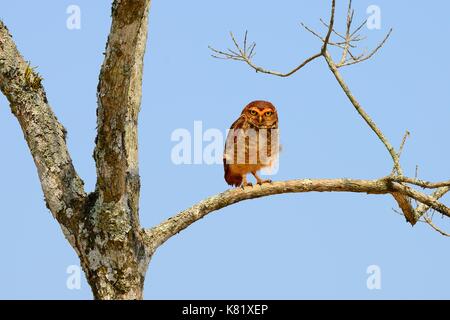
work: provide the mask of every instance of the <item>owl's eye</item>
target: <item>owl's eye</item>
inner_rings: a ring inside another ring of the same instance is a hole
[[[273,112],[269,111],[265,113],[265,117],[266,115],[268,117],[273,115]]]
[[[254,116],[258,113],[254,110],[250,110],[250,114],[253,116]]]

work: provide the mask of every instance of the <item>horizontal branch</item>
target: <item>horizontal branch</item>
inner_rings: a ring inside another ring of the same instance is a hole
[[[153,228],[145,230],[148,245],[154,250],[168,239],[186,228],[208,214],[241,201],[274,195],[288,193],[327,192],[345,192],[375,194],[401,194],[416,199],[416,200],[429,206],[447,216],[450,216],[450,209],[436,200],[429,196],[395,182],[389,181],[385,178],[377,180],[330,179],[326,179],[310,180],[312,179],[283,181],[266,184],[260,186],[232,189],[208,198],[181,212],[165,221]]]
[[[48,103],[45,91],[42,85],[42,78],[20,54],[6,26],[0,20],[0,90],[8,99],[12,112],[18,120],[37,169],[47,206],[53,215],[65,228],[75,232],[78,228],[77,221],[83,208],[86,197],[83,182],[74,169],[66,144],[66,133],[65,129],[58,120]]]

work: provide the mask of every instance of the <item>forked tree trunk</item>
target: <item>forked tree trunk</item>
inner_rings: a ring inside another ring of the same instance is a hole
[[[12,111],[19,121],[37,168],[48,207],[61,226],[66,237],[79,256],[81,264],[95,297],[99,299],[142,299],[144,279],[153,246],[144,244],[145,233],[139,224],[139,205],[140,183],[138,160],[137,122],[140,108],[143,65],[147,36],[150,0],[114,0],[112,7],[112,23],[105,54],[105,59],[99,76],[97,120],[98,133],[94,155],[97,169],[97,182],[95,191],[90,194],[85,193],[83,182],[74,169],[66,144],[66,131],[58,121],[49,104],[39,76],[20,54],[6,26],[0,21],[0,86],[10,103]]]

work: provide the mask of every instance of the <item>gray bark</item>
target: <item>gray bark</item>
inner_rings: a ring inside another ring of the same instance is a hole
[[[96,297],[100,298],[141,299],[146,271],[151,254],[144,243],[139,221],[139,204],[140,182],[138,162],[138,139],[137,126],[141,100],[141,96],[143,61],[147,39],[149,0],[141,1],[121,1],[113,2],[112,15],[112,24],[106,48],[105,59],[100,72],[98,90],[97,126],[98,132],[94,154],[97,170],[97,181],[94,199],[95,203],[91,209],[84,230],[86,230],[84,243],[88,259],[84,269]]]
[[[105,60],[100,73],[98,89],[98,133],[94,155],[97,168],[97,181],[96,190],[88,195],[84,190],[83,182],[74,169],[66,144],[66,131],[58,121],[49,104],[39,75],[33,70],[20,54],[6,26],[0,21],[0,89],[9,100],[11,109],[21,126],[38,171],[47,206],[59,223],[66,237],[77,253],[95,298],[100,299],[142,299],[145,274],[152,253],[144,243],[144,233],[139,224],[139,196],[140,186],[138,162],[137,122],[140,107],[143,63],[147,35],[148,15],[150,0],[115,0],[112,6],[112,24],[106,48]]]

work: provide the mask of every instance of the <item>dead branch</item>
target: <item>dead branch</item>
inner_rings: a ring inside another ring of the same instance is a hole
[[[442,235],[446,237],[450,237],[450,234],[444,231],[440,228],[435,225],[430,217],[426,214],[424,214],[423,217],[424,221],[433,229]]]
[[[257,72],[268,74],[281,77],[288,77],[295,73],[314,60],[323,55],[318,53],[310,57],[305,60],[300,64],[289,72],[285,73],[269,70],[258,66],[253,63],[252,59],[255,53],[254,50],[257,44],[253,43],[248,49],[246,45],[246,39],[244,42],[244,46],[241,48],[236,39],[233,33],[230,33],[231,38],[236,50],[228,49],[227,51],[223,51],[219,50],[209,47],[214,53],[212,56],[219,59],[242,61],[246,63]],[[247,31],[244,38],[247,39]]]
[[[437,200],[438,200],[448,193],[450,190],[450,186],[443,186],[433,192],[431,196]],[[419,219],[431,208],[425,204],[419,204],[415,211],[415,215],[416,219]]]
[[[321,52],[323,55],[327,51],[327,47],[330,40],[331,35],[333,31],[334,26],[335,12],[335,0],[332,0],[331,11],[330,17],[330,21],[328,31],[324,39],[324,41]]]
[[[431,182],[418,179],[414,178],[410,178],[402,176],[390,176],[385,179],[387,179],[393,182],[404,183],[412,184],[422,188],[429,189],[435,189],[439,188],[450,187],[450,180],[439,182]]]

